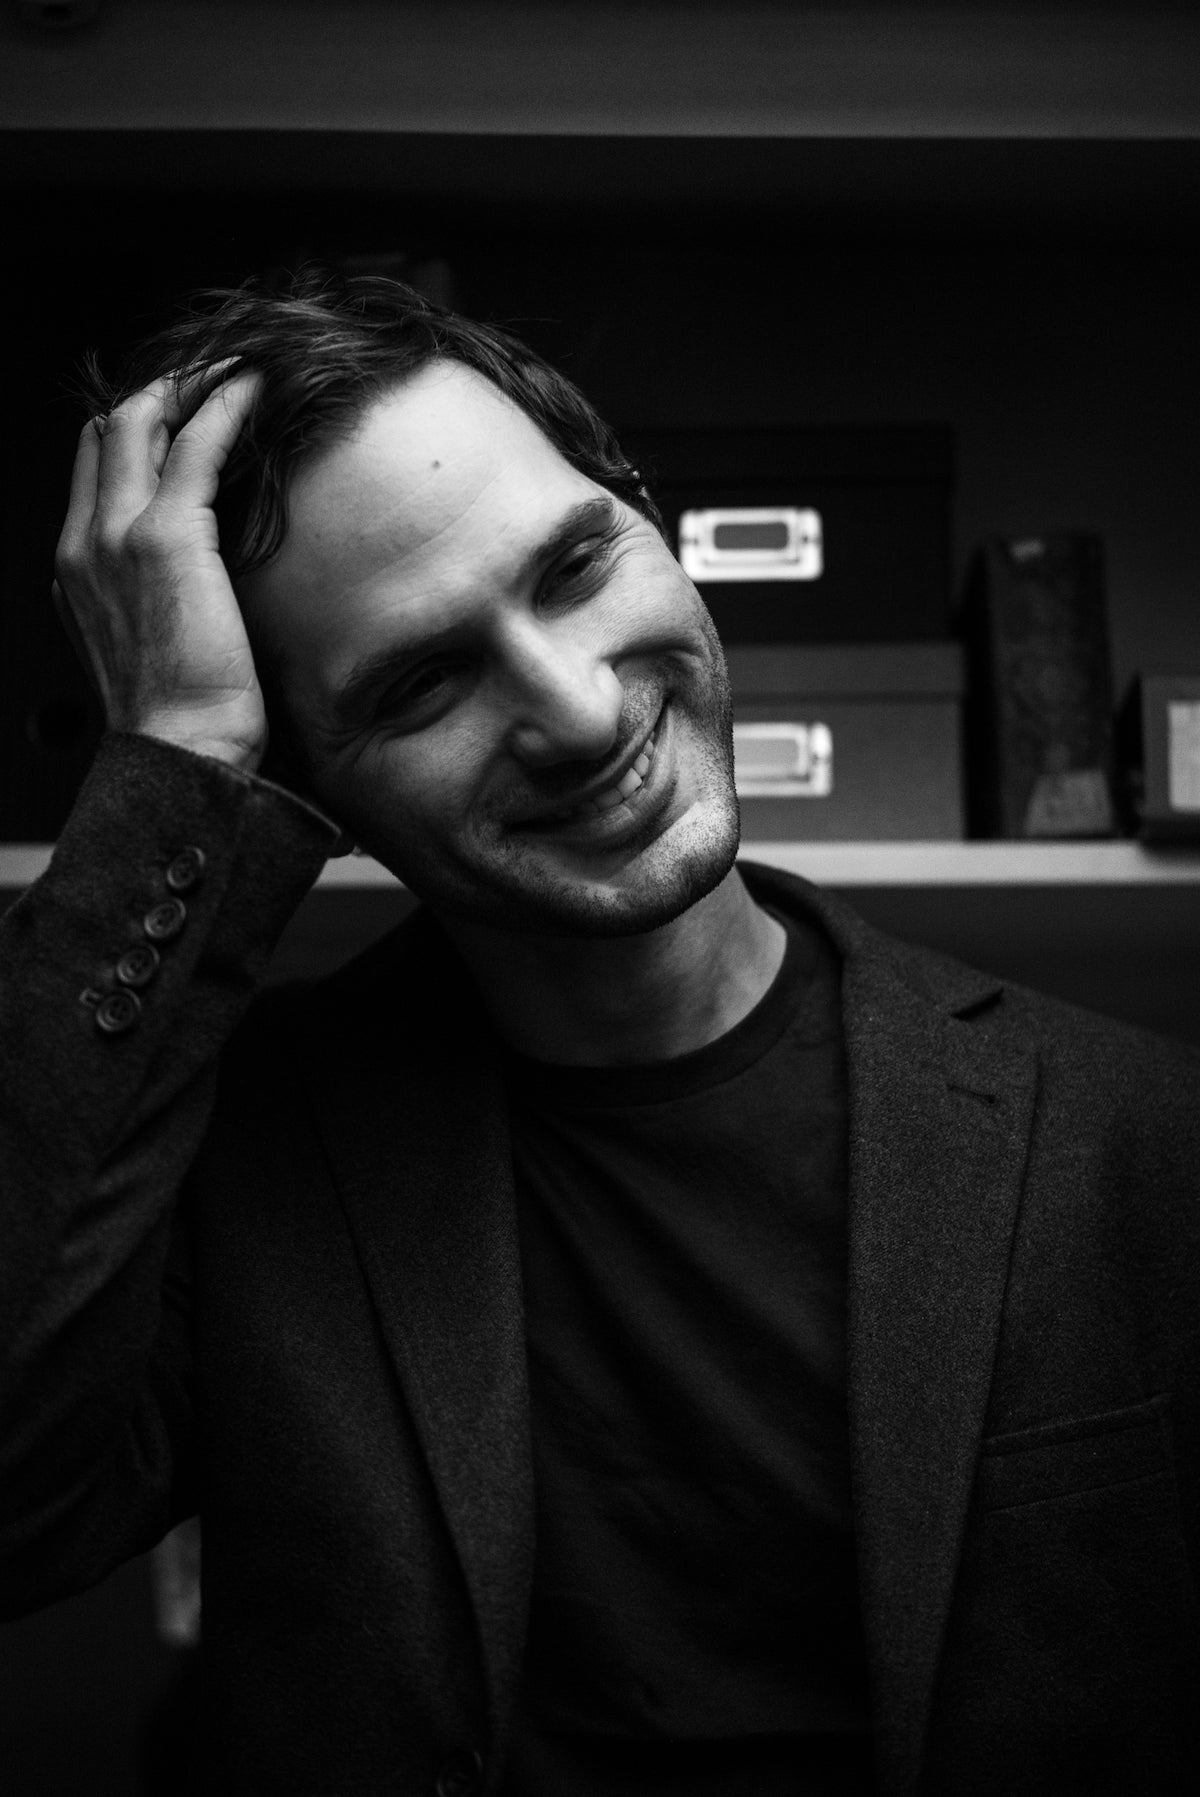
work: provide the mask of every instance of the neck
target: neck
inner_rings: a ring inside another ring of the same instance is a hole
[[[785,937],[782,927],[755,903],[735,868],[716,889],[671,923],[639,936],[595,939],[514,935],[459,921],[445,923],[502,1035],[519,1051],[542,1060],[577,1065],[615,1065],[675,1058],[720,1037],[741,1020],[765,993],[782,961]]]

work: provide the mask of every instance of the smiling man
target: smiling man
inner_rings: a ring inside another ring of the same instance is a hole
[[[718,1032],[762,992],[782,953],[782,934],[731,873],[737,845],[728,682],[711,620],[651,520],[569,464],[519,406],[474,370],[439,359],[378,401],[351,434],[299,468],[289,488],[289,533],[272,562],[243,582],[247,613],[273,674],[309,789],[325,809],[437,911],[488,990],[503,981],[529,1043],[558,1016],[563,963],[536,937],[599,938],[606,948],[586,956],[574,942],[577,977],[609,1014],[617,969],[663,955],[661,939],[620,950],[610,939],[638,936],[685,918],[684,986],[701,988],[662,1027],[683,1032],[664,1049],[699,1045],[690,1007],[699,998]],[[653,1048],[642,999],[627,987],[635,1056]],[[607,1058],[609,1044],[576,1035],[571,1059]]]
[[[738,865],[728,680],[711,620],[665,544],[643,479],[578,392],[510,336],[447,314],[396,284],[303,276],[282,293],[250,286],[196,311],[143,350],[81,437],[58,561],[58,605],[104,701],[109,730],[47,873],[1,924],[0,1597],[15,1614],[87,1585],[197,1511],[203,1523],[206,1711],[195,1788],[214,1793],[503,1793],[503,1797],[792,1797],[1191,1792],[1197,1770],[1194,1565],[1200,1480],[1200,1073],[1194,1056],[880,937],[805,882]],[[394,868],[422,903],[394,934],[325,983],[255,994],[275,939],[328,855],[353,842]]]

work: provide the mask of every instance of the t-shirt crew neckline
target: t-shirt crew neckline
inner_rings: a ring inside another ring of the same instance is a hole
[[[782,963],[766,993],[743,1019],[719,1038],[685,1055],[661,1061],[600,1067],[546,1062],[509,1049],[504,1052],[508,1079],[523,1103],[551,1109],[590,1110],[628,1105],[647,1105],[695,1095],[734,1079],[756,1064],[792,1026],[805,1041],[819,1042],[829,1027],[821,1009],[804,1004],[820,962],[824,937],[819,925],[805,925],[770,910],[785,931],[786,941]]]

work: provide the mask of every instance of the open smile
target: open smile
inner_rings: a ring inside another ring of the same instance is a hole
[[[557,831],[576,826],[593,826],[593,820],[604,818],[621,810],[627,818],[632,803],[651,778],[663,722],[661,712],[638,752],[619,775],[600,788],[592,791],[569,807],[545,813],[521,826],[525,830]]]

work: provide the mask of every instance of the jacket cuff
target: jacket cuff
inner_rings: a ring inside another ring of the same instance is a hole
[[[1,929],[7,969],[4,1016],[8,1065],[41,1069],[45,1087],[23,1083],[32,1110],[50,1127],[57,1102],[53,1067],[70,1067],[85,1109],[92,1082],[111,1121],[138,1091],[168,1045],[175,1077],[185,1077],[219,1051],[258,985],[282,929],[317,876],[338,835],[334,826],[309,804],[278,786],[212,759],[144,736],[116,733],[104,739],[45,874],[9,909]]]

